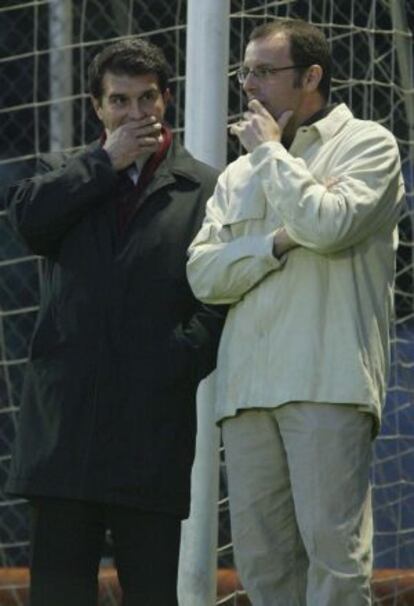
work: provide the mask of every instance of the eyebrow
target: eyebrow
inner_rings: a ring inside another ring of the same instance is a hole
[[[125,98],[128,96],[124,93],[118,93],[114,92],[109,95],[109,99],[118,98]]]
[[[112,92],[108,97],[109,99],[116,98],[127,98],[128,94],[124,92]],[[144,90],[139,94],[139,98],[149,93],[156,93],[160,92],[158,89],[154,88],[148,88]]]

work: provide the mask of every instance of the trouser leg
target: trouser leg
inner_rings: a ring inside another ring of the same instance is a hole
[[[31,575],[30,602],[31,606],[96,606],[98,583],[97,579],[100,556],[104,538],[105,527],[101,509],[97,506],[71,500],[46,498],[33,500],[30,504],[31,528],[31,556],[30,571]]]
[[[123,594],[122,606],[178,606],[177,597],[177,575],[180,539],[181,519],[177,516],[161,513],[153,513],[141,511],[135,508],[113,506],[108,508],[108,524],[113,536],[115,560],[119,579]]]
[[[271,410],[247,410],[224,421],[222,429],[226,460],[231,522],[236,564],[243,584],[254,606],[304,606],[306,576],[308,561],[297,526],[285,451],[277,423]]]
[[[371,604],[370,579],[372,564],[372,520],[369,475],[371,452],[372,417],[357,410],[355,406],[309,403],[293,403],[275,410],[276,416],[286,451],[297,520],[309,559],[309,566],[307,586],[307,606],[367,606]]]

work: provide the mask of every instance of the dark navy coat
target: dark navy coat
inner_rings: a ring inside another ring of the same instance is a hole
[[[34,253],[44,256],[44,274],[39,315],[31,345],[18,430],[7,491],[21,496],[49,496],[130,505],[152,511],[162,511],[187,516],[189,507],[191,466],[193,461],[196,423],[195,398],[197,383],[213,369],[225,310],[200,304],[191,293],[185,274],[187,248],[202,223],[206,201],[213,191],[217,175],[214,170],[196,160],[175,141],[146,190],[142,202],[121,238],[117,232],[114,200],[119,180],[105,151],[97,144],[75,156],[42,159],[40,174],[12,186],[7,197],[11,222]]]

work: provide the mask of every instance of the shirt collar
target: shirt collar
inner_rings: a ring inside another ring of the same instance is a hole
[[[310,126],[329,115],[329,113],[338,105],[336,104],[331,104],[333,105],[328,105],[322,108],[313,114],[306,120],[299,126]]]
[[[139,178],[139,176],[146,161],[147,161],[151,154],[149,153],[139,157],[127,170],[127,172],[130,177],[136,186]]]
[[[317,130],[323,142],[331,139],[353,116],[353,115],[349,108],[343,103],[338,105],[328,106],[319,111],[310,118],[310,126]],[[304,123],[300,128],[308,126]]]

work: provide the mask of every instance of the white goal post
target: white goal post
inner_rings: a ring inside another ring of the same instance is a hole
[[[185,111],[185,144],[195,157],[219,169],[223,169],[226,162],[228,75],[230,0],[188,0],[187,11],[186,84]],[[214,422],[214,399],[215,373],[200,384],[197,396],[197,410],[198,428],[195,458],[192,475],[192,499],[190,519],[183,523],[179,567],[178,594],[180,606],[202,606],[214,603],[216,595],[216,584],[218,516],[217,505],[219,494],[219,431]]]

